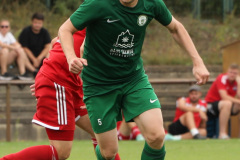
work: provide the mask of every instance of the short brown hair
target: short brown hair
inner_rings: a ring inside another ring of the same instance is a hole
[[[230,65],[229,68],[230,69],[235,69],[239,70],[239,65],[235,63],[234,63]]]
[[[36,19],[44,21],[44,15],[40,13],[34,13],[31,19],[34,20],[32,19]]]

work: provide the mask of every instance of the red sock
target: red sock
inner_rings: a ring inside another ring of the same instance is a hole
[[[92,142],[94,147],[94,151],[98,143],[96,139],[97,138],[92,138]]]
[[[132,128],[131,131],[132,135],[132,139],[136,139],[136,138],[140,133],[141,135],[141,133],[138,127],[136,126]]]
[[[1,158],[0,159],[1,160],[44,160],[58,160],[58,156],[56,151],[54,147],[50,145],[43,145],[39,146],[35,146],[27,148],[19,152],[7,155]]]
[[[121,160],[119,154],[117,153],[114,160]]]
[[[130,135],[128,136],[126,136],[122,134],[119,132],[118,137],[119,140],[129,140],[130,139]]]

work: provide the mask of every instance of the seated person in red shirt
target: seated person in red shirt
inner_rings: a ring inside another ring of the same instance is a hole
[[[240,109],[240,98],[239,100],[240,94],[240,84],[239,86],[240,82],[238,75],[239,75],[239,67],[237,64],[233,64],[229,66],[227,73],[223,74],[220,74],[213,83],[208,92],[205,99],[208,104],[208,109],[207,114],[209,118],[215,117],[219,117],[219,139],[229,139],[229,137],[227,133],[227,129],[228,121],[230,117],[230,115],[236,115],[239,113]]]
[[[198,85],[194,85],[189,88],[189,97],[183,97],[177,100],[177,106],[175,116],[173,123],[169,126],[168,133],[165,137],[165,140],[171,140],[190,139],[206,139],[206,123],[207,119],[206,110],[206,105],[205,101],[200,99],[202,94],[201,89]]]

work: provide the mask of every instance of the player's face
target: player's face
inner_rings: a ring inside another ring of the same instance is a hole
[[[0,31],[4,36],[8,31],[9,33],[10,27],[10,25],[8,21],[2,21],[0,25]]]
[[[239,73],[238,69],[228,69],[228,70],[227,74],[228,78],[229,81],[233,81],[236,80],[237,77]]]
[[[120,0],[121,3],[125,6],[129,7],[133,7],[137,4],[138,0]]]
[[[197,103],[201,97],[201,92],[199,91],[192,91],[190,92],[189,93],[189,97],[191,102],[193,103]]]
[[[36,32],[40,31],[43,26],[43,20],[33,19],[32,22],[32,27],[33,31],[37,31]]]

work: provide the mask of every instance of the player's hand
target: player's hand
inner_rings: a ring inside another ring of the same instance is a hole
[[[82,109],[86,109],[86,105],[82,106],[79,107]]]
[[[206,113],[201,110],[200,109],[199,114],[202,120],[207,121],[208,119],[207,115],[206,114]]]
[[[31,95],[34,96],[35,96],[35,83],[30,86]]]
[[[199,85],[202,85],[206,83],[208,80],[210,74],[204,64],[203,63],[199,65],[195,65],[193,68],[193,74],[195,77],[197,81],[198,86]]]
[[[35,96],[35,83],[31,85],[30,88],[30,89],[32,96]],[[37,97],[35,100],[37,101]]]
[[[70,60],[69,61],[68,65],[69,63],[69,71],[75,74],[79,74],[79,73],[83,68],[83,67],[88,65],[87,62],[87,60],[82,58],[79,58],[75,57],[77,58],[73,58]]]

